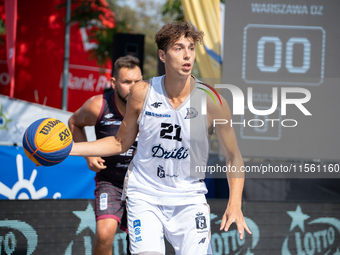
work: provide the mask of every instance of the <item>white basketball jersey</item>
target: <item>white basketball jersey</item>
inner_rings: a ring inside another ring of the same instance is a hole
[[[200,203],[206,203],[205,195],[207,191],[204,181],[204,175],[200,174],[194,171],[206,165],[208,158],[210,137],[208,133],[207,116],[202,114],[202,103],[206,103],[207,93],[197,88],[197,82],[189,97],[176,109],[174,109],[166,93],[164,86],[164,76],[151,78],[142,110],[138,119],[139,129],[139,138],[137,151],[129,168],[128,176],[127,197],[141,199],[154,204],[165,205],[180,205]]]

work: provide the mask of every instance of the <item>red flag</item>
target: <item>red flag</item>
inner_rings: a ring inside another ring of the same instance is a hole
[[[15,47],[16,39],[17,17],[17,0],[5,0],[5,4],[6,24],[6,35],[7,57],[7,62],[8,70],[10,77],[10,98],[13,98],[14,94],[14,87],[15,83],[14,79],[15,71]]]

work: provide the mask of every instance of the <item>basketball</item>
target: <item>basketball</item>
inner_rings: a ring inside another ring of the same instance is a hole
[[[62,122],[54,118],[42,118],[32,123],[26,130],[23,137],[23,148],[25,153],[31,161],[38,165],[47,166],[52,166],[57,164],[61,162],[68,156],[70,152],[72,147],[73,141],[72,135],[68,127]]]

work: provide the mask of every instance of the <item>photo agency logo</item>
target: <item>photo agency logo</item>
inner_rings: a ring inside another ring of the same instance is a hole
[[[221,118],[221,119],[213,119],[213,125],[214,129],[218,125],[228,124],[232,127],[238,125],[245,127],[259,128],[266,126],[274,127],[279,125],[283,127],[295,127],[298,125],[298,121],[294,119],[269,118],[269,116],[279,109],[281,116],[287,116],[287,105],[293,105],[298,109],[306,116],[312,116],[311,112],[303,105],[312,99],[310,91],[304,88],[294,87],[282,87],[280,90],[280,97],[281,105],[278,107],[279,92],[277,87],[272,87],[271,102],[271,107],[264,109],[257,109],[254,105],[253,100],[253,87],[247,87],[247,105],[245,105],[245,97],[242,90],[235,85],[227,84],[215,84],[215,88],[205,84],[203,84],[213,91],[219,100],[222,107],[221,98],[215,89],[223,89],[228,89],[231,93],[233,99],[232,108],[232,116],[240,115],[244,117],[246,108],[256,117],[253,119],[242,118],[242,121],[236,121],[232,118],[229,120]],[[207,112],[206,98],[201,99],[202,114],[206,116]],[[204,88],[197,87],[209,94],[213,99],[216,105],[216,101],[211,92]],[[260,116],[267,116],[261,120]]]
[[[216,106],[217,104],[213,94],[208,90],[207,91],[207,87],[209,89],[215,94],[219,101],[221,106],[222,106],[222,102],[220,97],[216,90],[211,86],[207,84],[200,82],[197,83],[204,86],[198,87],[197,88],[206,92],[213,100]],[[205,108],[205,112],[206,114],[206,110]],[[202,106],[203,108],[203,105]]]

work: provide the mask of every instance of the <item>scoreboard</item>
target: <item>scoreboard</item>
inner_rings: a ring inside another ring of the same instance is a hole
[[[221,93],[226,99],[231,109],[233,126],[237,136],[240,149],[243,156],[250,157],[301,159],[319,159],[328,161],[339,160],[340,156],[340,28],[340,1],[332,0],[257,1],[247,0],[243,1],[225,1],[224,48]],[[244,96],[244,114],[235,114],[234,105],[236,99],[229,89],[223,89],[224,84],[232,84],[241,90]],[[268,115],[256,113],[272,109]]]

